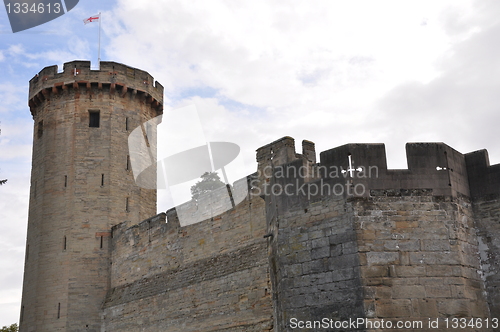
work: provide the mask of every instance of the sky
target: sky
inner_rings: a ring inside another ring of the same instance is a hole
[[[8,178],[7,184],[0,187],[0,326],[18,322],[19,318],[28,209],[33,123],[27,104],[29,80],[44,67],[76,60],[89,60],[97,67],[98,23],[83,25],[83,19],[102,11],[101,58],[146,70],[165,87],[164,103],[165,113],[184,107],[196,107],[205,140],[234,142],[241,147],[240,156],[245,174],[256,171],[255,149],[284,136],[295,137],[298,153],[303,139],[315,142],[317,153],[347,143],[385,143],[389,168],[406,168],[405,142],[443,142],[463,153],[488,149],[491,164],[500,163],[497,128],[500,121],[500,2],[460,0],[406,1],[290,1],[278,0],[232,1],[82,0],[75,8],[55,20],[21,32],[12,33],[5,8],[0,9],[0,179]],[[172,203],[162,190],[158,196],[158,212],[165,211]]]

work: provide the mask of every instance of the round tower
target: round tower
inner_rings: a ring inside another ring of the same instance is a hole
[[[29,105],[34,121],[33,153],[26,253],[20,326],[20,332],[100,331],[100,309],[108,289],[110,265],[109,237],[111,227],[126,220],[137,223],[156,214],[156,190],[139,188],[135,183],[131,168],[128,145],[128,135],[137,127],[162,113],[163,87],[147,72],[112,62],[100,62],[100,70],[90,70],[90,61],[75,61],[64,64],[63,72],[58,72],[57,66],[46,67],[30,81]],[[151,151],[156,149],[156,135],[143,129]]]

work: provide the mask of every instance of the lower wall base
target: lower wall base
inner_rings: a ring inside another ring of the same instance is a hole
[[[261,241],[244,248],[208,259],[197,261],[181,270],[166,272],[131,284],[118,287],[111,292],[105,305],[103,320],[103,331],[132,331],[156,332],[197,331],[261,331],[272,330],[272,309],[269,279],[266,242]]]

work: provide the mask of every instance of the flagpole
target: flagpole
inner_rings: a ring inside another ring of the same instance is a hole
[[[100,70],[100,63],[101,59],[100,54],[101,36],[101,23],[102,19],[101,12],[99,12],[99,29],[98,46],[98,66]]]

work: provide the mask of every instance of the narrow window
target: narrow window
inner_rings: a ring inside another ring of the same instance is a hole
[[[146,124],[146,133],[148,140],[148,141],[152,139],[152,126],[148,121]]]
[[[125,122],[125,130],[128,131],[129,129],[129,119],[130,118],[126,117]]]
[[[126,165],[126,169],[127,171],[130,170],[130,157],[131,156],[127,155]]]
[[[34,196],[36,199],[37,193],[37,181],[35,181],[34,184]]]
[[[25,308],[23,305],[21,309],[20,322],[23,322],[24,320],[24,308]]]
[[[57,319],[61,318],[60,317],[60,313],[61,305],[62,304],[58,303],[58,306]]]
[[[67,175],[65,175],[64,180],[64,187],[67,187]]]
[[[29,257],[29,245],[28,243],[26,250],[25,260],[27,261]]]
[[[41,121],[39,121],[37,130],[37,134],[38,138],[41,138],[43,134],[43,120]]]
[[[89,127],[96,127],[96,128],[100,127],[100,112],[98,111],[89,111]]]
[[[126,210],[125,208],[126,212],[129,212],[129,197],[126,197]]]
[[[67,248],[67,238],[68,237],[64,236],[63,241],[63,250],[66,250]]]
[[[104,248],[103,247],[103,236],[101,236],[100,239],[100,249]]]
[[[102,174],[101,177],[101,187],[104,186],[104,174]]]

